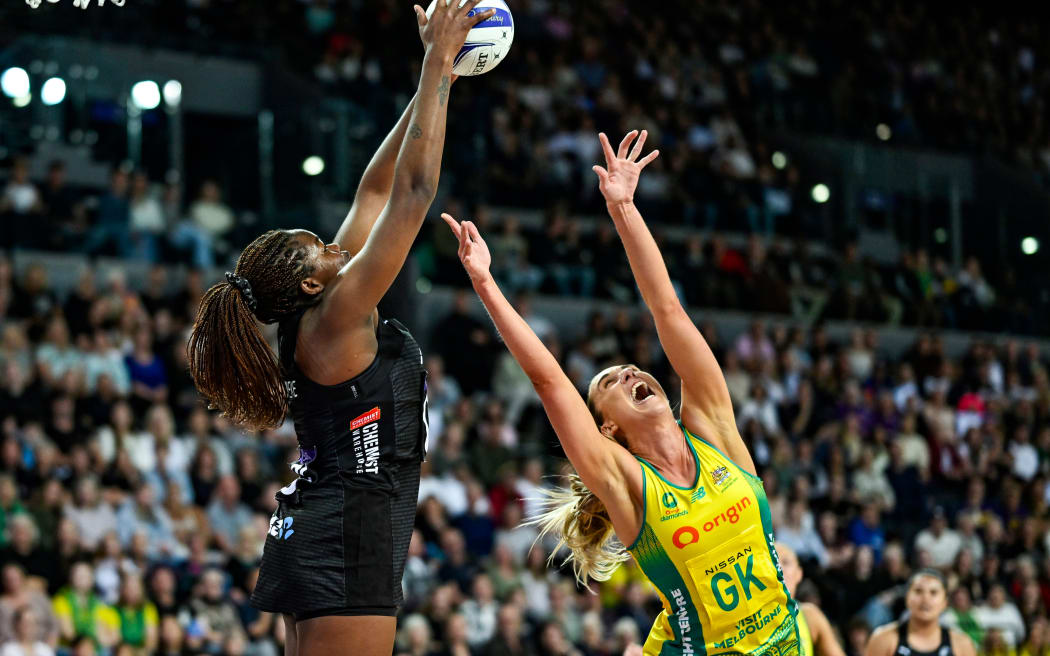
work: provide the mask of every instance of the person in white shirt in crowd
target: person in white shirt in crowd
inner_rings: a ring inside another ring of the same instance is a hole
[[[759,382],[755,382],[751,387],[751,394],[743,403],[737,415],[738,429],[743,433],[745,425],[752,419],[757,420],[768,433],[775,434],[780,433],[779,417],[776,404],[769,396],[765,387]]]
[[[903,412],[906,408],[909,400],[915,398],[919,398],[919,389],[915,379],[914,371],[910,363],[904,362],[899,365],[897,378],[898,382],[893,391],[894,400],[898,409]]]
[[[88,551],[93,551],[105,535],[117,530],[117,520],[113,509],[100,496],[97,478],[89,475],[81,478],[77,483],[74,501],[65,507],[64,514],[73,524],[77,530],[82,548]]]
[[[830,560],[829,555],[818,533],[815,528],[812,516],[804,499],[794,499],[788,506],[786,516],[781,523],[776,524],[775,529],[777,541],[783,543],[792,548],[800,559],[816,559],[821,567],[826,567]]]
[[[896,500],[894,491],[885,475],[884,470],[877,466],[874,446],[865,445],[862,450],[859,464],[852,477],[853,491],[856,500],[861,503],[872,501],[879,503],[883,510],[889,510],[895,507]]]
[[[434,498],[443,506],[449,517],[456,517],[469,511],[475,502],[487,501],[478,484],[474,481],[465,484],[457,478],[454,471],[450,470],[444,472],[440,475],[435,475],[430,462],[424,462],[422,466],[418,497],[419,506],[424,505],[429,498]]]
[[[91,350],[85,354],[84,363],[86,388],[90,392],[94,392],[97,387],[97,381],[102,376],[108,376],[116,389],[121,396],[126,396],[131,390],[131,380],[124,360],[124,356],[119,349],[114,346],[109,333],[101,329],[97,329],[94,333]]]
[[[991,587],[988,593],[986,603],[977,606],[974,610],[974,616],[981,627],[986,631],[997,630],[1001,632],[1008,647],[1017,647],[1021,645],[1025,636],[1025,625],[1024,620],[1016,605],[1008,597],[1005,587],[999,583]]]
[[[166,229],[166,224],[164,208],[152,190],[147,173],[141,170],[135,172],[132,177],[129,199],[129,206],[131,237],[136,258],[152,262],[158,261],[160,241]]]
[[[530,458],[523,465],[521,474],[515,484],[515,490],[521,498],[524,505],[524,519],[528,520],[542,513],[544,507],[543,500],[543,490],[549,487],[543,480],[543,462],[538,458]]]
[[[494,597],[493,585],[486,574],[478,574],[474,579],[472,589],[473,597],[463,602],[460,611],[464,616],[467,622],[469,644],[475,647],[481,647],[495,636],[499,606]]]
[[[1038,473],[1040,461],[1039,452],[1031,442],[1031,431],[1029,427],[1023,424],[1016,427],[1009,448],[1009,453],[1012,464],[1012,470],[1015,475],[1026,482],[1033,480]]]
[[[859,328],[855,328],[851,335],[851,343],[846,352],[846,357],[850,372],[853,378],[860,380],[865,380],[869,377],[874,366],[875,356],[873,349],[869,348],[866,342],[864,332]]]
[[[234,214],[222,200],[222,191],[215,180],[207,180],[202,183],[197,200],[190,206],[189,213],[191,219],[197,226],[205,231],[215,240],[220,239],[234,227]]]
[[[21,217],[27,217],[32,214],[40,214],[43,210],[42,197],[36,185],[29,180],[29,160],[25,157],[17,157],[13,162],[10,179],[0,195],[0,214],[10,212]]]
[[[951,567],[963,545],[961,536],[949,527],[944,507],[936,506],[933,511],[930,527],[919,532],[914,544],[916,551],[925,552],[929,555],[929,566],[941,569]]]
[[[47,643],[34,639],[37,632],[37,618],[34,610],[28,607],[22,607],[15,611],[14,618],[15,635],[14,639],[3,644],[0,648],[0,656],[54,656],[55,652]]]
[[[915,413],[908,413],[902,416],[900,429],[896,441],[900,445],[902,462],[907,466],[914,466],[921,473],[929,472],[930,460],[929,446],[927,440],[916,431],[917,420]]]

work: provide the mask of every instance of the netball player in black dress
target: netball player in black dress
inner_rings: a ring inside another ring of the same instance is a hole
[[[283,614],[287,626],[286,654],[390,655],[393,647],[396,609],[402,600],[401,579],[412,529],[425,437],[425,376],[419,347],[405,328],[394,319],[380,319],[376,307],[404,263],[438,185],[453,60],[472,26],[492,15],[491,10],[469,15],[479,0],[470,0],[463,6],[441,4],[429,21],[419,6],[414,7],[426,52],[416,96],[377,153],[362,178],[354,205],[331,245],[306,230],[269,231],[250,244],[240,256],[234,272],[204,295],[188,345],[190,370],[202,395],[236,422],[256,430],[276,426],[290,413],[300,442],[299,460],[291,466],[299,477],[279,493],[252,602],[259,609]],[[275,358],[255,322],[279,323],[279,353]]]
[[[907,618],[879,628],[871,635],[863,656],[976,656],[975,645],[968,636],[960,631],[941,626],[940,617],[948,606],[948,594],[945,579],[939,571],[931,569],[922,569],[913,574],[908,584],[906,596]]]

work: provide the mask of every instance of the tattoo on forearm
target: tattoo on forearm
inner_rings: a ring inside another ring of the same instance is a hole
[[[438,97],[440,105],[444,105],[448,96],[450,85],[450,76],[443,76],[438,88]]]
[[[422,137],[423,133],[422,129],[420,128],[418,124],[413,123],[409,129],[409,133],[413,139],[418,139]]]

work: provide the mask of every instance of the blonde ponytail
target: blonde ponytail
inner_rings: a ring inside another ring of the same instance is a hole
[[[572,562],[577,582],[587,587],[588,580],[606,581],[621,563],[630,558],[622,543],[616,536],[605,506],[597,496],[589,490],[577,474],[570,474],[568,487],[541,490],[542,495],[541,502],[546,510],[524,524],[540,527],[537,542],[549,534],[558,536],[558,544],[548,559],[548,563],[553,561],[556,553],[565,545],[571,552],[561,564]]]

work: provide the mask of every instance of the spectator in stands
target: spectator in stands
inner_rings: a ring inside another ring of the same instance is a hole
[[[224,574],[216,569],[208,569],[203,575],[189,603],[189,616],[186,621],[187,647],[211,653],[238,653],[246,641],[246,636],[235,607],[230,601],[225,590]]]
[[[76,492],[73,502],[66,505],[65,510],[65,517],[70,520],[79,536],[80,545],[87,550],[93,550],[99,543],[104,535],[117,530],[117,519],[111,507],[101,496],[99,492],[97,479],[89,474],[79,479],[76,486]]]
[[[933,509],[931,526],[919,532],[915,541],[915,549],[926,554],[929,559],[929,565],[939,569],[947,568],[954,563],[962,546],[961,536],[955,531],[949,528],[944,507],[938,506]]]
[[[243,527],[250,526],[252,519],[251,510],[240,501],[240,485],[236,476],[228,475],[220,478],[215,492],[214,499],[208,507],[208,518],[216,544],[223,552],[232,553]]]
[[[38,619],[34,610],[28,607],[22,607],[14,612],[13,624],[15,628],[14,635],[0,646],[0,656],[53,656],[55,652],[47,642],[36,639]]]
[[[227,247],[222,240],[234,227],[234,214],[222,199],[222,191],[218,184],[215,180],[205,180],[202,184],[197,198],[189,209],[189,218],[196,227],[208,236],[213,251],[218,250],[223,253]]]
[[[87,227],[86,214],[83,206],[80,202],[79,194],[68,185],[66,163],[61,160],[52,160],[48,166],[47,179],[40,191],[44,210],[47,217],[42,246],[54,250],[67,248],[83,237]]]
[[[144,597],[142,579],[132,575],[125,575],[121,584],[120,597],[115,609],[120,618],[120,629],[121,643],[144,650],[149,653],[156,649],[158,641],[159,617],[155,605]]]
[[[29,239],[33,244],[39,241],[33,237],[34,232],[32,222],[32,218],[40,215],[44,209],[40,192],[34,183],[30,180],[29,159],[24,156],[18,156],[13,160],[10,177],[0,196],[0,222],[4,227],[3,237],[0,241],[0,245],[8,247],[18,244],[25,244]]]
[[[1000,584],[994,584],[987,593],[987,602],[978,606],[974,611],[974,616],[983,631],[987,633],[999,632],[1006,646],[1014,648],[1021,644],[1025,636],[1025,623],[1016,605],[1008,599],[1005,587]]]
[[[27,609],[34,613],[34,631],[28,635],[33,641],[46,643],[50,645],[55,644],[58,636],[58,625],[49,599],[27,580],[25,571],[15,563],[7,562],[0,573],[3,585],[0,595],[0,644],[16,639],[18,635],[17,615],[20,610]]]
[[[92,567],[87,562],[79,562],[73,566],[70,575],[70,584],[59,592],[53,600],[53,608],[57,617],[62,644],[74,646],[80,636],[87,636],[103,647],[109,647],[115,645],[119,638],[120,618],[114,609],[100,600],[92,590],[94,578]]]
[[[120,167],[115,167],[110,174],[110,184],[108,190],[99,197],[97,213],[94,224],[80,246],[81,251],[89,255],[95,255],[107,248],[112,249],[120,257],[131,257],[134,252],[130,234],[130,207],[128,199],[128,173]]]
[[[132,176],[129,198],[130,236],[134,257],[151,262],[159,261],[161,241],[166,230],[166,225],[163,207],[152,191],[147,173],[139,169]]]

